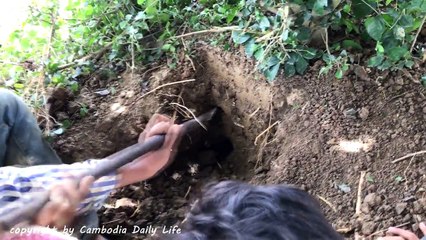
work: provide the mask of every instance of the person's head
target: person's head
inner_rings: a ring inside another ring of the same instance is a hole
[[[307,193],[296,188],[284,185],[257,186],[235,181],[225,181],[207,186],[202,196],[194,205],[187,217],[183,233],[174,237],[174,239],[183,240],[256,240],[264,239],[279,240],[296,240],[325,239],[330,240],[343,239],[332,227],[325,218],[320,209],[318,202]]]

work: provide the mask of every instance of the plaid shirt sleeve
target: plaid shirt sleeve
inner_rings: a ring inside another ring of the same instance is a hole
[[[19,205],[11,203],[20,203],[25,204],[26,196],[29,193],[41,192],[47,190],[55,184],[66,178],[66,176],[73,175],[77,175],[82,172],[94,167],[103,160],[87,160],[87,161],[66,165],[68,164],[54,165],[43,165],[27,167],[0,167],[0,214],[8,212],[19,206]],[[90,189],[90,193],[86,197],[81,203],[78,209],[78,213],[83,213],[92,210],[98,210],[111,192],[117,184],[117,176],[115,172],[100,178],[94,182]]]

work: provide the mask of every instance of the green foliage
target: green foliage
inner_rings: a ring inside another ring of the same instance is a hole
[[[0,83],[21,93],[31,92],[30,98],[34,106],[42,106],[45,102],[44,98],[34,90],[34,83],[67,87],[76,93],[79,89],[79,81],[98,68],[98,53],[113,65],[127,65],[133,70],[138,63],[153,62],[164,56],[169,57],[171,67],[176,64],[182,41],[176,36],[186,32],[213,29],[224,29],[231,26],[233,31],[215,35],[209,38],[212,44],[221,45],[228,51],[232,46],[243,46],[246,56],[256,60],[258,69],[272,82],[281,71],[287,77],[305,73],[311,61],[322,58],[327,65],[321,69],[321,74],[334,73],[336,78],[342,78],[349,67],[353,54],[361,51],[366,48],[375,46],[374,54],[368,59],[368,66],[380,69],[396,69],[414,66],[411,46],[426,14],[426,0],[401,1],[397,0],[335,0],[331,1],[323,0],[216,0],[212,1],[168,0],[69,0],[65,9],[54,1],[47,1],[47,4],[32,8],[31,15],[22,28],[11,34],[9,42],[0,48]],[[328,48],[319,47],[323,41]],[[227,40],[232,38],[232,44]]]

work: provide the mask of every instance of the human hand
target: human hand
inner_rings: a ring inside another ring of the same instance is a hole
[[[422,223],[419,224],[419,227],[422,232],[425,236],[424,236],[421,238],[417,237],[413,232],[399,228],[391,227],[388,229],[387,234],[397,235],[395,236],[391,236],[381,237],[376,240],[419,240],[426,239],[426,224],[422,222]]]
[[[62,228],[66,225],[71,223],[76,213],[76,210],[80,203],[86,196],[89,192],[90,187],[94,181],[94,177],[90,176],[82,179],[79,184],[74,180],[70,178],[62,181],[62,182],[54,186],[50,190],[50,201],[46,203],[44,207],[39,212],[35,219],[34,224],[42,226],[48,226],[53,227]]]
[[[165,140],[161,148],[155,151],[148,153],[128,164],[120,168],[118,172],[121,178],[118,185],[121,187],[148,179],[153,177],[166,168],[173,160],[177,152],[176,150],[180,140],[183,131],[181,125],[174,124],[173,120],[166,116],[158,114],[154,114],[149,121],[144,131],[140,134],[138,142],[142,143],[154,135],[165,134]]]

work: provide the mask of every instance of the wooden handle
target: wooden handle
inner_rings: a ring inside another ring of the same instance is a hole
[[[110,173],[139,157],[151,151],[159,149],[163,144],[165,139],[165,135],[158,135],[149,138],[148,140],[143,143],[138,143],[124,149],[104,159],[104,163],[97,168],[89,170],[78,177],[75,181],[79,182],[84,177],[89,176],[93,176],[97,179]],[[50,196],[49,191],[43,191],[45,192],[40,192],[29,195],[31,202],[27,203],[23,206],[17,206],[17,209],[0,216],[0,230],[7,231],[18,224],[26,221],[33,220],[37,214],[49,200]],[[18,203],[23,204],[19,200]]]

